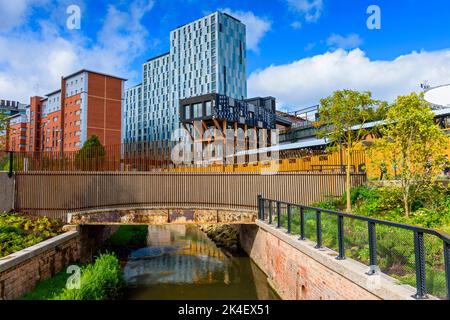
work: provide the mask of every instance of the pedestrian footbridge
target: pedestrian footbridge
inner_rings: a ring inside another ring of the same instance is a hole
[[[262,175],[257,173],[178,173],[156,172],[31,172],[15,174],[14,210],[63,220],[78,224],[114,224],[137,223],[153,224],[176,223],[252,223],[256,220],[257,202],[258,195],[288,202],[310,204],[333,197],[339,197],[345,192],[345,174],[337,173],[278,173]],[[352,185],[361,185],[367,177],[363,174],[352,174]]]

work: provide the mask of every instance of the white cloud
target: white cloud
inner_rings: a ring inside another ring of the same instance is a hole
[[[61,77],[82,68],[86,68],[125,77],[132,79],[139,76],[138,71],[133,71],[131,65],[151,44],[146,29],[141,23],[143,16],[151,10],[153,5],[153,0],[135,0],[128,5],[126,10],[121,10],[113,6],[109,6],[96,40],[83,37],[76,30],[71,32],[71,36],[66,36],[60,26],[50,21],[40,21],[40,27],[35,30],[28,28],[21,28],[7,32],[0,32],[0,94],[1,98],[17,100],[27,103],[31,95],[43,95],[59,87]]]
[[[299,21],[295,21],[291,23],[291,26],[292,28],[297,30],[302,28],[302,23]]]
[[[333,91],[342,89],[369,90],[373,92],[375,98],[393,101],[397,96],[420,90],[420,83],[427,79],[434,85],[450,83],[450,68],[445,67],[450,65],[450,49],[430,52],[413,52],[388,61],[380,60],[370,60],[360,48],[349,51],[339,49],[335,51],[299,60],[289,64],[277,66],[271,66],[263,70],[257,71],[250,75],[248,83],[249,91],[249,96],[276,96],[280,105],[287,106],[291,110],[318,104],[321,98],[329,96]]]
[[[253,12],[233,11],[228,8],[224,9],[219,10],[227,13],[240,20],[246,25],[246,40],[248,49],[258,53],[259,51],[259,44],[262,39],[265,35],[271,28],[272,23],[267,19],[256,16]]]
[[[332,34],[326,41],[327,45],[332,48],[353,49],[360,46],[363,42],[363,41],[358,34],[352,33],[350,35],[344,36],[337,34]]]
[[[28,9],[32,6],[38,4],[42,5],[48,1],[46,0],[0,0],[0,11],[1,15],[0,24],[0,31],[8,31],[18,26],[25,21],[27,17]]]
[[[323,0],[287,0],[288,3],[291,9],[301,14],[307,22],[316,22],[321,17],[323,10]]]
[[[313,49],[317,46],[317,42],[310,42],[312,43],[308,43],[304,48],[305,51],[309,51]]]

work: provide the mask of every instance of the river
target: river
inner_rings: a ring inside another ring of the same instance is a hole
[[[124,266],[124,276],[127,286],[125,298],[132,300],[226,300],[232,299],[241,300],[260,300],[279,299],[277,295],[268,285],[266,275],[244,254],[232,255],[226,254],[220,249],[201,231],[195,226],[173,225],[169,226],[149,226],[147,240],[147,246],[131,252]]]

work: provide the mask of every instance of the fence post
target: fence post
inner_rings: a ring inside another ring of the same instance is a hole
[[[424,238],[422,232],[415,231],[414,234],[415,259],[416,271],[416,281],[417,293],[413,297],[417,299],[427,299],[426,284],[425,258]]]
[[[278,200],[276,204],[277,208],[277,228],[280,228],[281,226],[281,204]]]
[[[269,224],[272,224],[272,213],[273,209],[272,200],[269,200]]]
[[[13,174],[13,169],[14,155],[13,151],[10,151],[9,154],[9,168],[8,177],[11,178],[12,178]]]
[[[368,224],[369,245],[370,265],[370,269],[368,273],[368,275],[373,275],[377,273],[378,266],[377,265],[377,255],[376,234],[376,226],[374,222],[369,221]]]
[[[316,212],[316,231],[317,243],[316,248],[318,249],[322,248],[322,231],[321,216],[321,212],[322,211],[318,210]]]
[[[338,215],[338,236],[339,250],[339,254],[337,258],[335,259],[340,260],[345,260],[345,256],[344,237],[344,218],[342,215]]]
[[[448,243],[444,241],[444,251],[445,265],[446,283],[447,295],[447,299],[450,300],[450,243]]]
[[[300,236],[299,240],[305,240],[305,220],[304,211],[304,207],[301,206],[300,209]]]
[[[291,209],[291,205],[289,204],[287,204],[287,209],[288,225],[288,232],[290,235],[291,231],[292,221]]]
[[[262,220],[262,196],[260,195],[257,196],[257,201],[258,215],[258,219],[261,220]]]

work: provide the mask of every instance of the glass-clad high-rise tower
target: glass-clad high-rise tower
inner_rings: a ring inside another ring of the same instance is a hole
[[[180,126],[179,113],[179,100],[211,93],[222,94],[232,98],[242,100],[247,98],[246,75],[246,28],[244,24],[230,15],[220,12],[216,12],[175,29],[170,34],[170,52],[148,60],[143,65],[143,80],[141,84],[126,91],[123,125],[123,142],[156,141],[170,140],[172,132]]]

